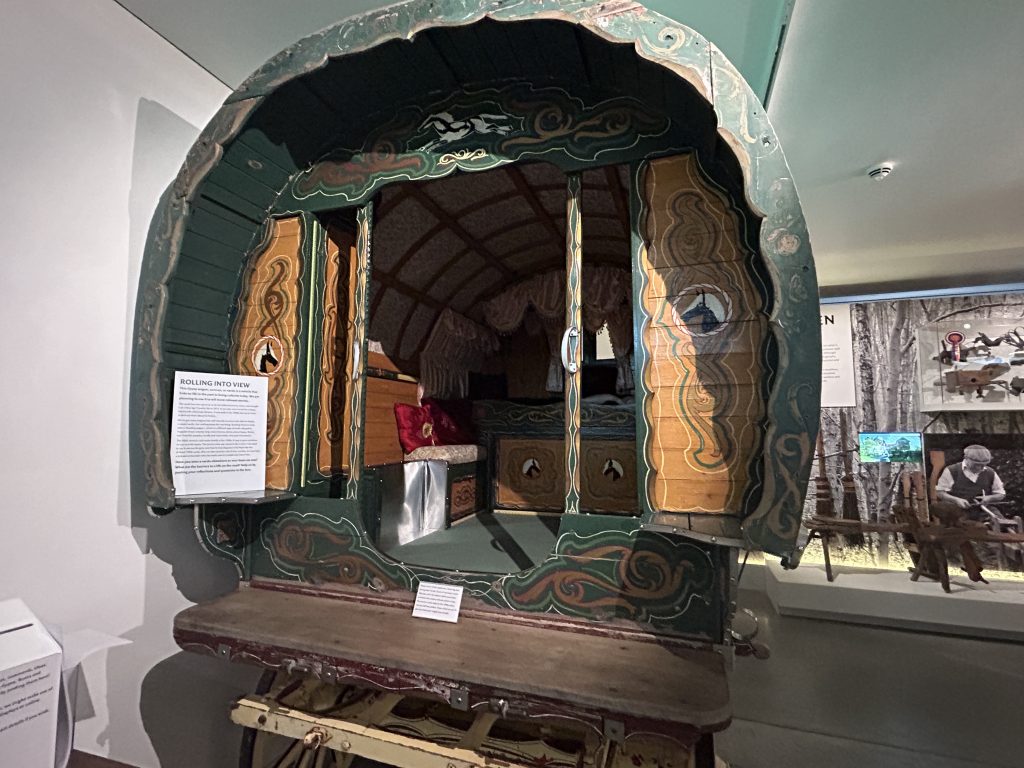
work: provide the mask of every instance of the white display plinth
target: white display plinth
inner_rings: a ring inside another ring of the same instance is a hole
[[[909,573],[882,570],[836,569],[836,581],[827,582],[824,565],[804,564],[792,571],[784,570],[779,564],[769,563],[765,569],[766,591],[776,611],[780,614],[977,637],[1024,640],[1024,582],[994,582],[988,585],[971,583],[966,574],[951,572],[952,593],[946,594],[938,583],[924,578],[917,582],[910,581]]]
[[[57,643],[20,599],[0,600],[0,764],[6,768],[53,768],[55,761],[62,651]]]

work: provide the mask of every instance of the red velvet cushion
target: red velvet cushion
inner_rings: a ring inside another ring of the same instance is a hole
[[[423,398],[423,405],[429,412],[434,425],[436,445],[453,445],[476,444],[476,439],[471,421],[472,403],[467,400],[439,400],[431,398]]]
[[[439,444],[434,433],[434,420],[428,408],[399,403],[395,403],[394,407],[399,439],[403,452],[407,454],[420,447]]]

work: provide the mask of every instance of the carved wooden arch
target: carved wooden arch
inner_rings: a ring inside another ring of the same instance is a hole
[[[777,370],[769,395],[764,460],[765,487],[761,502],[745,522],[744,533],[753,545],[775,552],[790,552],[799,527],[799,515],[792,512],[801,505],[817,427],[820,379],[820,337],[817,330],[817,290],[809,241],[797,194],[778,140],[756,96],[724,55],[696,32],[632,2],[588,0],[517,0],[496,4],[488,0],[416,0],[348,20],[310,36],[272,58],[234,92],[202,132],[155,213],[143,265],[137,307],[131,402],[133,454],[148,503],[164,509],[173,505],[168,449],[169,377],[174,365],[165,353],[166,322],[176,273],[182,268],[183,246],[193,235],[203,207],[198,193],[212,173],[225,164],[239,163],[236,137],[281,87],[336,60],[435,28],[464,26],[487,18],[503,22],[545,19],[566,22],[609,42],[630,45],[637,58],[661,67],[688,83],[715,112],[718,137],[730,147],[742,171],[744,195],[751,210],[764,217],[759,248],[774,291],[770,320]],[[243,200],[233,207],[231,190],[207,190],[217,198],[216,227],[225,234],[209,246],[218,252],[244,251],[247,232],[252,239],[262,226],[259,202]],[[230,275],[215,274],[227,286]],[[224,287],[228,307],[234,298]],[[264,169],[286,174],[287,169]]]

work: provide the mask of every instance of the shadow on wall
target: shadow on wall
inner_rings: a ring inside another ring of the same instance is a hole
[[[138,104],[129,199],[129,278],[125,290],[129,335],[126,341],[118,515],[118,525],[130,527],[141,552],[146,556],[143,624],[122,635],[134,643],[110,651],[107,661],[107,689],[109,724],[98,740],[107,745],[111,755],[144,766],[153,764],[141,733],[143,728],[162,768],[216,768],[236,762],[240,731],[228,721],[228,705],[233,698],[254,688],[259,671],[188,653],[176,652],[172,637],[172,617],[188,603],[207,601],[236,588],[239,576],[231,564],[205,554],[194,535],[192,510],[180,510],[165,516],[154,516],[146,506],[140,455],[134,455],[128,435],[137,427],[130,422],[128,409],[136,298],[141,261],[156,201],[169,186],[199,131],[160,104],[143,98]],[[167,579],[168,566],[173,585]]]

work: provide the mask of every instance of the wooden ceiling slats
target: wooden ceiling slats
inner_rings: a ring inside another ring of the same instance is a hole
[[[206,180],[200,189],[200,197],[205,198],[236,212],[241,216],[255,224],[260,224],[266,216],[267,207],[262,207],[257,203],[242,197],[232,190],[227,189],[211,180]]]
[[[245,254],[236,248],[223,244],[197,232],[187,231],[183,237],[181,249],[182,254],[187,254],[198,261],[202,261],[231,271],[238,270]]]
[[[504,80],[518,79],[521,75],[519,58],[507,34],[506,25],[488,20],[484,20],[473,27],[482,48],[488,52],[494,67],[498,70],[498,76]]]
[[[265,136],[255,131],[246,131],[225,149],[222,163],[218,165],[217,172],[225,163],[248,178],[253,185],[268,187],[274,194],[274,199],[288,181],[292,170],[281,166],[279,162],[287,162],[287,154],[279,147],[270,143]],[[261,192],[258,188],[247,195],[255,199]]]
[[[462,239],[470,248],[484,257],[508,277],[515,277],[516,273],[503,264],[501,260],[488,249],[480,243],[469,233],[428,194],[413,183],[410,187],[410,194],[433,214],[437,218],[447,224],[449,229]]]
[[[229,346],[229,340],[224,336],[213,336],[197,332],[191,329],[185,330],[169,326],[167,326],[165,338],[168,343],[183,351],[190,350],[207,357],[226,356]]]
[[[426,35],[456,82],[461,86],[475,80],[475,74],[472,64],[452,39],[452,30],[445,28],[435,28],[426,33]]]
[[[179,370],[192,371],[200,373],[228,373],[228,366],[226,357],[216,358],[190,354],[178,350],[172,345],[168,343],[164,358],[164,362],[168,370]]]
[[[233,294],[237,290],[238,278],[240,270],[240,259],[237,267],[233,270],[227,267],[197,259],[182,251],[176,266],[176,274],[187,275],[190,280],[216,288],[226,293]]]
[[[595,80],[592,73],[607,73],[612,71],[612,62],[608,44],[589,31],[577,28],[578,32],[576,41],[588,71],[591,75],[591,82]],[[596,79],[600,81],[601,77]]]
[[[251,233],[254,225],[259,226],[262,222],[263,218],[255,219],[245,215],[234,207],[223,203],[205,194],[206,189],[202,189],[198,198],[192,202],[192,208],[206,211],[211,215],[245,231]]]
[[[626,47],[608,46],[612,60],[616,83],[623,94],[636,95],[640,92],[641,86],[636,56],[631,48]]]
[[[224,246],[240,255],[245,252],[252,237],[252,231],[230,222],[219,216],[213,214],[205,205],[209,201],[201,200],[192,207],[190,219],[190,229],[194,232],[202,235]]]
[[[237,168],[229,162],[222,162],[210,174],[204,184],[215,184],[222,189],[230,190],[238,199],[245,200],[255,207],[265,211],[269,209],[277,198],[278,191],[268,186],[265,180],[256,174],[260,173],[247,165],[244,171]]]
[[[374,281],[378,282],[386,288],[391,289],[440,311],[445,307],[444,303],[433,297],[408,285],[389,274],[381,272],[375,272],[373,276]],[[371,314],[375,312],[383,296],[384,291],[378,291],[374,298]]]
[[[167,327],[188,328],[196,332],[211,336],[220,335],[227,337],[229,325],[228,313],[223,308],[218,312],[212,312],[196,307],[180,304],[172,297],[168,304],[168,310]]]
[[[508,71],[498,63],[494,55],[482,42],[475,29],[476,25],[451,29],[452,37],[463,56],[463,60],[468,62],[472,68],[472,75],[468,82],[478,83],[482,82],[489,83],[505,79],[508,75]]]
[[[263,107],[256,112],[242,135],[246,142],[252,142],[276,164],[284,168],[297,169],[306,168],[322,155],[325,128],[332,128],[341,122],[336,111],[330,108],[304,84],[304,78],[291,81],[266,97]],[[304,115],[300,122],[294,119],[294,115]]]
[[[505,166],[505,172],[512,181],[520,195],[526,200],[535,213],[538,219],[548,230],[557,244],[563,240],[563,233],[557,226],[548,210],[544,207],[518,167],[514,165]]]
[[[418,36],[416,45],[407,47],[408,60],[411,66],[415,66],[427,82],[423,89],[424,93],[435,91],[446,93],[451,93],[455,91],[461,86],[453,71],[432,41],[429,32]]]
[[[180,276],[169,290],[171,300],[175,303],[192,307],[205,311],[225,315],[225,307],[230,306],[234,298],[234,290],[223,290],[215,287],[192,282]]]
[[[574,83],[588,83],[588,76],[573,28],[569,25],[542,24],[534,24],[533,34],[539,46],[531,51],[532,55],[537,55],[547,62],[548,79],[554,72],[559,79]]]
[[[394,112],[395,105],[419,99],[425,94],[438,88],[416,75],[410,75],[406,68],[406,55],[410,44],[408,40],[400,39],[390,41],[368,52],[373,66],[370,79],[378,99],[382,96],[387,100],[374,104],[374,111],[384,110],[384,115],[390,117]],[[351,107],[349,113],[351,117]]]

